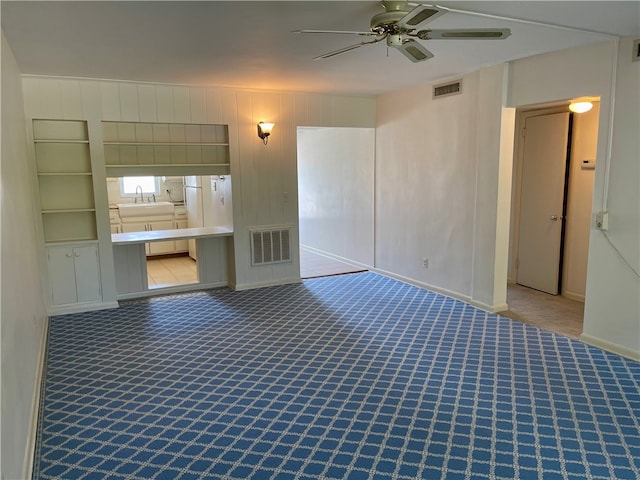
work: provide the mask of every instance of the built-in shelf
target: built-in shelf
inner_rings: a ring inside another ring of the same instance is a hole
[[[83,172],[40,172],[36,175],[41,176],[86,176],[91,177],[93,173]]]
[[[59,143],[70,144],[88,144],[89,142],[88,140],[84,140],[62,139],[36,139],[35,138],[34,143],[39,144],[55,144]]]
[[[86,121],[48,120],[33,120],[33,127],[39,196],[45,243],[97,240],[97,234],[92,171]]]
[[[230,173],[229,137],[227,125],[201,124],[172,124],[141,122],[102,122],[105,162],[108,176],[156,175],[226,175]]]
[[[109,142],[105,141],[103,145],[118,145],[141,146],[228,146],[228,143],[214,142],[203,143],[199,142],[146,142]]]
[[[53,242],[46,242],[44,247],[54,246],[58,246],[66,243],[75,245],[80,244],[97,244],[96,238],[88,237],[84,238],[78,237],[68,238],[60,237],[60,239]]]
[[[92,209],[79,208],[77,209],[67,209],[45,210],[41,210],[42,215],[43,214],[56,214],[67,213],[88,212],[95,212],[95,209],[91,208]]]
[[[158,164],[158,166],[173,167],[179,168],[186,167],[196,166],[209,167],[227,167],[230,165],[227,163],[207,163],[205,164]],[[119,165],[107,164],[106,167],[109,168],[133,168],[140,167],[146,165]]]

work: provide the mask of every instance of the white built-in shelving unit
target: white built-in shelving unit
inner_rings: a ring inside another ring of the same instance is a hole
[[[98,304],[102,299],[93,173],[86,121],[64,120],[38,120],[33,120],[33,135],[39,200],[43,234],[47,257],[50,313],[59,313],[87,308],[81,305]]]
[[[96,222],[92,171],[86,121],[33,120],[33,126],[38,187],[45,243],[91,240],[97,240]]]
[[[230,174],[228,129],[227,125],[210,125],[159,123],[103,122],[103,136],[106,172],[108,176],[127,176],[148,174],[152,167],[155,174],[167,175]]]

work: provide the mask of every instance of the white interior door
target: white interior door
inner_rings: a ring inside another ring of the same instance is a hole
[[[556,295],[558,291],[560,270],[563,211],[569,120],[569,112],[531,117],[526,120],[523,155],[518,251],[517,283],[525,286]]]

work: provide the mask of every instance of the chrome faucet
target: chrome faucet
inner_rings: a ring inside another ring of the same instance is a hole
[[[137,203],[138,199],[137,195],[138,193],[138,188],[139,190],[141,203],[144,203],[143,190],[142,186],[141,185],[137,185],[139,186],[136,186],[136,195],[134,203]]]

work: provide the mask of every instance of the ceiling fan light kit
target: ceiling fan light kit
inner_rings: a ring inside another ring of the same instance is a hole
[[[417,29],[422,25],[446,13],[447,9],[439,6],[411,3],[405,0],[389,0],[380,2],[386,11],[375,15],[370,22],[370,32],[364,32],[321,30],[297,30],[293,33],[310,33],[347,34],[377,37],[372,40],[352,45],[315,57],[314,59],[324,59],[339,55],[366,45],[374,44],[386,39],[387,46],[396,49],[410,60],[415,63],[427,60],[435,56],[414,38],[421,40],[472,40],[505,39],[511,34],[510,29],[453,29],[439,30]]]

